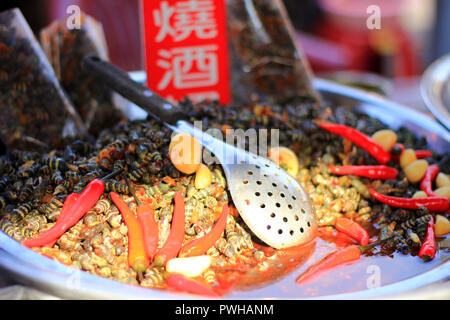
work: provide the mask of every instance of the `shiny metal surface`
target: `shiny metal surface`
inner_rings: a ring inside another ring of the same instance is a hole
[[[176,126],[170,126],[174,131],[188,133],[195,137],[199,142],[215,156],[225,172],[231,196],[240,215],[247,225],[258,238],[276,249],[286,248],[306,243],[314,237],[314,232],[317,226],[313,207],[307,194],[298,182],[273,162],[218,139],[201,131],[185,121],[179,121]]]
[[[278,249],[291,247],[306,243],[312,239],[317,226],[313,206],[306,192],[295,179],[270,161],[255,160],[255,162],[250,164],[231,165],[228,169],[227,177],[230,182],[230,191],[235,205],[246,224],[258,237],[271,246]]]
[[[426,105],[440,123],[441,123],[450,131],[450,53],[438,59],[427,68],[421,80],[421,93]]]
[[[147,289],[124,284],[79,271],[42,256],[27,248],[0,231],[0,268],[19,283],[29,286],[59,297],[73,299],[199,299],[188,295],[177,295],[163,291]],[[328,81],[316,79],[314,85],[326,99],[336,105],[344,105],[350,109],[360,110],[378,118],[394,128],[406,126],[421,136],[426,137],[430,147],[437,152],[448,152],[450,148],[450,135],[448,131],[431,119],[418,112],[374,95],[368,94],[360,90],[338,85]],[[322,299],[448,299],[450,287],[450,261],[441,263],[436,267],[410,278],[377,288],[369,289],[347,294],[319,297]],[[275,298],[269,290],[266,299]]]

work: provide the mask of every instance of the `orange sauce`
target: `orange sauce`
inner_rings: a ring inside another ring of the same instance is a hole
[[[450,253],[445,251],[438,251],[435,258],[429,262],[425,262],[418,257],[396,253],[391,256],[385,256],[377,255],[368,257],[364,256],[359,260],[351,264],[338,267],[321,274],[302,284],[297,284],[295,281],[298,276],[327,255],[338,248],[354,244],[353,240],[340,232],[334,233],[325,232],[319,234],[313,246],[309,245],[297,250],[280,250],[275,254],[290,257],[286,259],[277,257],[277,265],[270,265],[268,271],[257,274],[257,268],[244,272],[232,282],[239,283],[230,285],[232,290],[228,291],[227,298],[243,299],[250,298],[309,298],[355,292],[374,288],[390,284],[413,277],[433,268],[450,258]]]

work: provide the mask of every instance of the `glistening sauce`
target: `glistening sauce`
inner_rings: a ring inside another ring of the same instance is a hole
[[[273,277],[273,283],[262,287],[247,288],[241,291],[234,290],[225,297],[233,299],[260,298],[309,298],[368,290],[390,284],[416,276],[441,264],[448,260],[450,256],[449,251],[439,250],[433,260],[429,262],[424,262],[419,257],[396,253],[392,256],[376,256],[364,257],[350,265],[340,266],[298,285],[295,281],[297,277],[312,265],[334,250],[339,246],[344,246],[350,244],[350,239],[347,244],[343,236],[337,244],[318,237],[313,253],[303,262],[298,260],[306,254],[298,252],[298,258],[290,262],[293,266],[294,270],[282,268],[290,273],[284,276],[280,273],[274,272]]]

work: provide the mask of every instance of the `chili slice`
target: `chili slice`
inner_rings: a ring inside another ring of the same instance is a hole
[[[167,286],[177,291],[190,293],[200,295],[212,297],[219,297],[219,294],[217,293],[209,287],[197,281],[187,278],[180,274],[174,274],[170,274],[167,278]]]
[[[359,166],[355,166],[349,165],[347,166],[331,166],[330,169],[331,172],[337,175],[353,175],[365,177],[373,179],[378,179],[383,180],[394,179],[398,176],[398,171],[394,168],[385,165],[371,166],[370,165],[366,166],[363,165]]]
[[[155,219],[154,212],[152,206],[148,204],[139,205],[136,210],[138,221],[141,227],[143,233],[144,239],[144,244],[147,255],[152,261],[156,253],[158,245],[159,236],[159,232],[157,223]]]
[[[445,197],[436,197],[414,198],[405,198],[383,195],[372,189],[370,189],[370,192],[374,198],[375,198],[379,201],[387,204],[394,207],[414,210],[424,207],[431,211],[436,212],[444,212],[448,210],[450,205],[449,203],[449,199]]]
[[[104,182],[98,179],[93,179],[87,186],[79,196],[78,200],[69,208],[65,216],[49,230],[43,233],[40,237],[23,241],[22,244],[28,248],[42,246],[50,243],[56,240],[70,228],[76,224],[84,215],[87,212],[97,203],[104,191]]]
[[[210,248],[211,248],[220,237],[225,230],[228,214],[228,205],[224,204],[221,215],[216,223],[209,233],[202,237],[194,240],[190,242],[183,246],[180,252],[180,256],[196,256],[204,254]]]
[[[139,273],[143,273],[148,266],[149,260],[146,254],[144,243],[143,235],[141,227],[136,217],[129,207],[128,204],[123,201],[117,193],[111,191],[110,195],[111,199],[114,203],[120,212],[128,229],[128,263],[135,271]]]
[[[67,213],[71,207],[75,204],[79,197],[79,193],[72,193],[67,196],[65,200],[62,208],[59,214],[55,223],[59,223],[67,214]],[[54,246],[57,240],[53,240],[44,246],[52,247]]]
[[[427,231],[425,239],[421,246],[418,256],[423,259],[427,261],[432,260],[434,257],[436,253],[436,244],[434,228],[434,220],[432,216],[431,218],[427,225]]]
[[[125,179],[130,191],[135,199],[135,200],[138,205],[136,209],[137,218],[142,230],[143,235],[144,239],[144,245],[146,253],[150,260],[152,260],[156,252],[158,245],[159,238],[159,234],[158,225],[155,219],[154,213],[153,206],[147,203],[143,204],[138,198],[135,193],[128,179],[126,177]]]
[[[348,126],[338,124],[328,123],[320,123],[319,126],[323,129],[347,139],[356,145],[365,150],[381,164],[385,164],[391,159],[391,155],[387,152],[376,142],[366,135],[355,129]]]
[[[157,251],[154,261],[156,265],[161,266],[165,265],[167,261],[177,256],[181,248],[184,239],[185,231],[185,209],[184,198],[180,192],[176,192],[174,198],[174,212],[173,216],[172,221],[171,231],[168,238],[162,248]]]
[[[357,245],[352,245],[347,247],[334,251],[328,255],[323,259],[314,265],[309,268],[302,274],[296,279],[296,283],[300,284],[323,272],[327,271],[335,267],[347,264],[355,261],[360,259],[361,255],[361,250]]]
[[[420,184],[420,189],[425,192],[428,196],[436,196],[432,189],[432,184],[439,172],[439,166],[435,164],[431,164],[433,165],[429,165],[423,178]]]
[[[360,244],[364,246],[368,244],[369,242],[369,235],[366,230],[359,225],[359,224],[352,220],[347,218],[339,217],[338,217],[335,222],[335,226],[337,230],[342,232],[346,234],[359,242]]]
[[[415,153],[417,159],[427,158],[432,157],[433,153],[432,151],[428,150],[416,150]]]

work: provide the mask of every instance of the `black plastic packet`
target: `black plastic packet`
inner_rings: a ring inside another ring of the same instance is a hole
[[[317,102],[321,99],[312,86],[312,74],[308,63],[299,45],[294,39],[294,31],[282,2],[278,0],[226,0],[230,59],[230,76],[234,103],[245,103],[264,102],[274,104],[291,103],[309,101]]]

